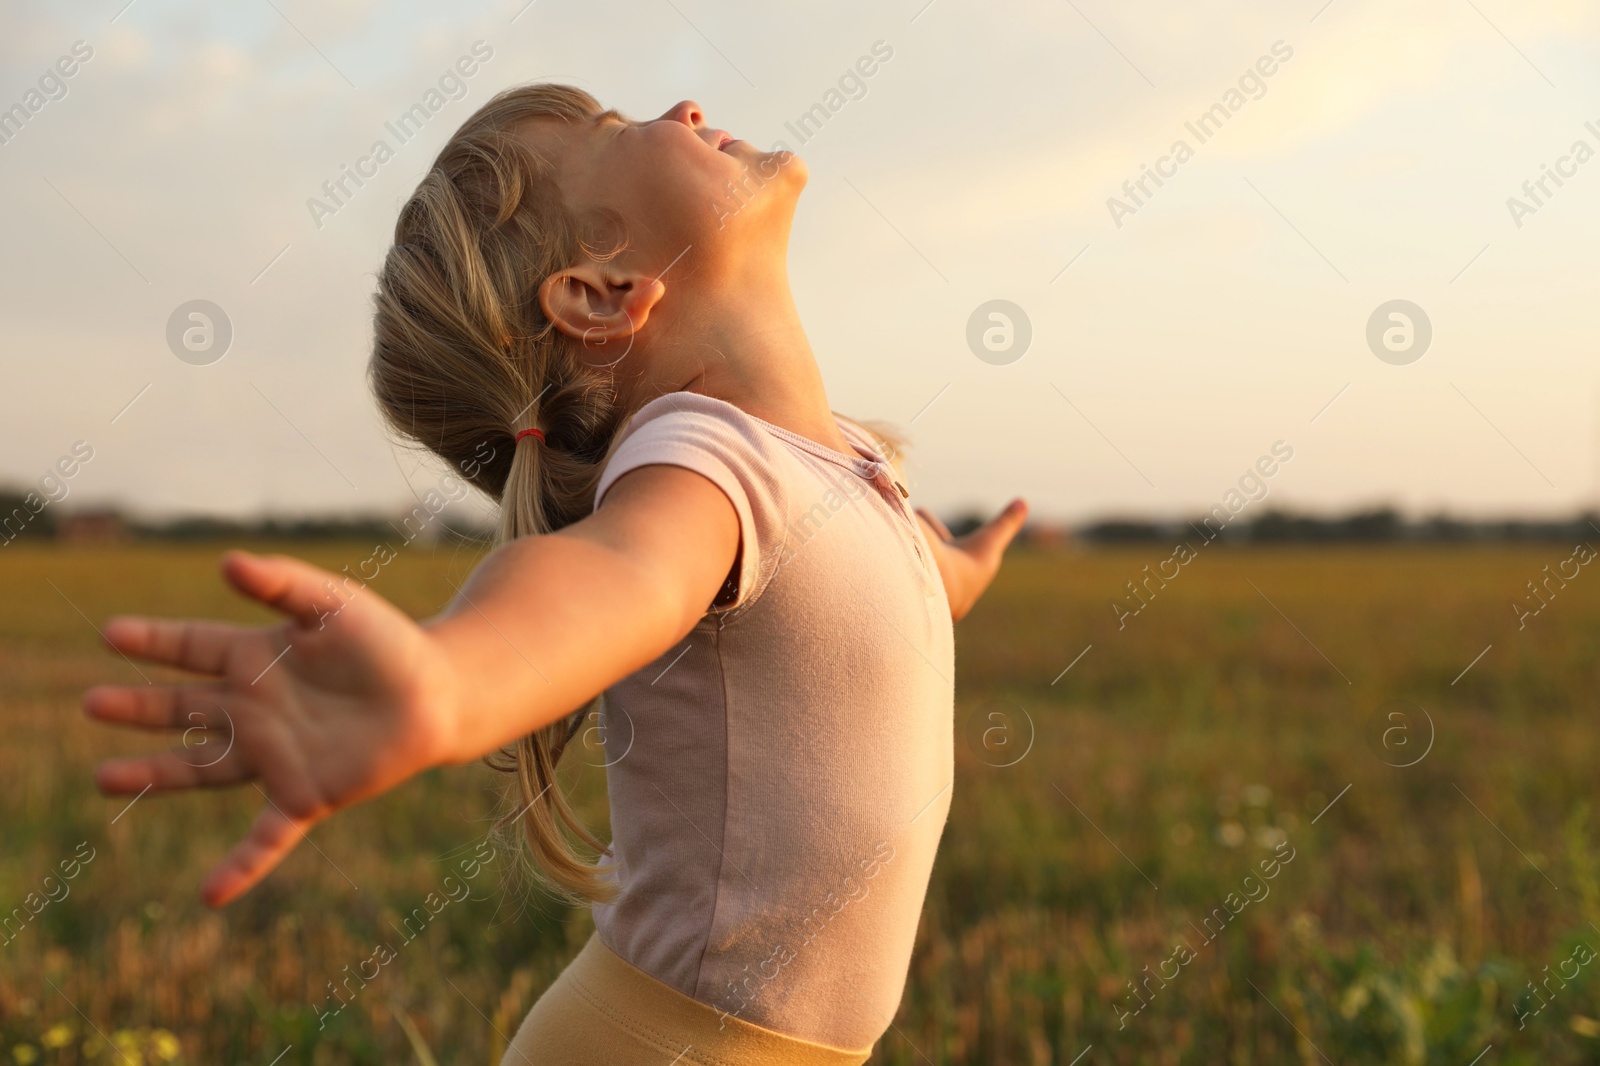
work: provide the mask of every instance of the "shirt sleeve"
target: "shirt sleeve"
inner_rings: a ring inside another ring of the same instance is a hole
[[[717,486],[733,505],[738,518],[740,536],[737,563],[730,580],[709,609],[718,613],[749,605],[757,599],[775,571],[784,545],[786,509],[780,467],[782,457],[773,438],[754,419],[727,402],[694,393],[669,393],[647,403],[630,419],[597,484],[594,508],[599,509],[608,490],[623,474],[647,465],[673,465],[696,472]]]

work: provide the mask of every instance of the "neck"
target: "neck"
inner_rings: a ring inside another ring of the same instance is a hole
[[[689,284],[681,283],[661,336],[670,337],[671,356],[664,363],[672,371],[660,380],[675,389],[701,393],[729,402],[747,413],[845,453],[851,450],[833,418],[820,372],[793,299],[785,267],[781,262],[766,271],[747,269],[694,277]],[[665,300],[657,313],[668,310]]]

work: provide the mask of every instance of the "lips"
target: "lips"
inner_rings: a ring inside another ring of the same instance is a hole
[[[725,131],[721,130],[715,131],[717,138],[716,150],[723,151],[729,144],[733,143],[735,139]]]

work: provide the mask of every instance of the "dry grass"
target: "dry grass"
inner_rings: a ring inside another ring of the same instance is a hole
[[[1168,552],[1016,555],[991,596],[958,628],[958,781],[905,998],[875,1063],[1068,1063],[1092,1044],[1082,1063],[1467,1063],[1492,1043],[1486,1064],[1600,1062],[1600,984],[1566,960],[1580,939],[1600,949],[1593,807],[1600,743],[1592,722],[1600,671],[1600,579],[1583,574],[1520,633],[1509,604],[1527,581],[1570,551],[1536,548],[1207,551],[1119,632],[1110,604],[1127,580]],[[85,685],[139,674],[99,648],[90,622],[121,611],[260,619],[220,587],[213,546],[62,550],[14,545],[0,552],[0,695],[8,742],[0,748],[0,912],[19,906],[83,841],[96,852],[69,888],[0,949],[0,1047],[43,1062],[83,1062],[102,1032],[134,1059],[204,1063],[295,1063],[492,1062],[529,1004],[588,935],[588,918],[500,883],[512,857],[503,853],[411,943],[396,930],[487,829],[500,779],[482,767],[434,775],[325,824],[265,886],[219,915],[198,905],[194,889],[260,799],[253,791],[139,801],[131,809],[92,790],[95,761],[153,741],[89,726],[76,709]],[[449,550],[406,549],[375,586],[414,614],[436,610],[473,561]],[[1437,731],[1426,759],[1400,769],[1421,747],[1383,749],[1376,713],[1397,699],[1425,708]],[[1196,930],[1245,880],[1282,840],[1294,857],[1212,942]],[[369,958],[381,942],[397,954],[323,1030],[317,1024],[330,982]],[[350,543],[295,550],[332,569],[365,558],[371,546]],[[573,775],[592,824],[604,825],[603,777],[589,769]],[[1185,936],[1195,956],[1167,981],[1152,976]],[[121,1061],[103,1046],[92,1062]]]

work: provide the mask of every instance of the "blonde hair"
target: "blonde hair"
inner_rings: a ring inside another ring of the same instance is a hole
[[[368,369],[371,386],[391,430],[428,447],[501,505],[497,542],[558,530],[592,512],[596,483],[626,418],[610,370],[587,363],[578,344],[555,329],[540,308],[538,293],[544,278],[587,257],[603,261],[622,250],[597,251],[588,238],[613,216],[578,213],[563,202],[552,164],[516,133],[517,125],[532,117],[582,122],[603,109],[589,93],[562,84],[533,84],[506,89],[488,101],[451,138],[398,216],[394,238],[377,279],[374,345]],[[503,826],[519,815],[532,856],[531,872],[548,888],[570,900],[613,900],[617,887],[576,850],[569,833],[596,850],[605,850],[574,813],[556,777],[556,765],[590,707],[584,707],[484,760],[517,778]],[[516,431],[537,427],[546,441],[516,441]]]
[[[608,212],[579,213],[564,203],[550,163],[514,131],[533,117],[584,122],[603,109],[590,94],[566,85],[540,83],[506,89],[487,102],[453,135],[398,216],[393,243],[378,275],[370,383],[390,429],[431,449],[501,505],[498,542],[556,530],[590,514],[599,477],[631,411],[618,394],[610,368],[585,362],[580,344],[555,329],[539,307],[538,288],[553,273],[587,258],[604,262],[625,248],[620,219]],[[602,853],[605,849],[575,815],[556,777],[557,764],[593,703],[485,758],[489,766],[516,776],[499,829],[519,818],[532,860],[524,866],[543,886],[572,901],[614,901],[618,887],[576,849],[572,837]],[[893,431],[875,424],[866,427],[897,468],[903,443]],[[515,434],[538,427],[546,441],[518,444]],[[604,231],[610,243],[603,251],[597,235]]]

